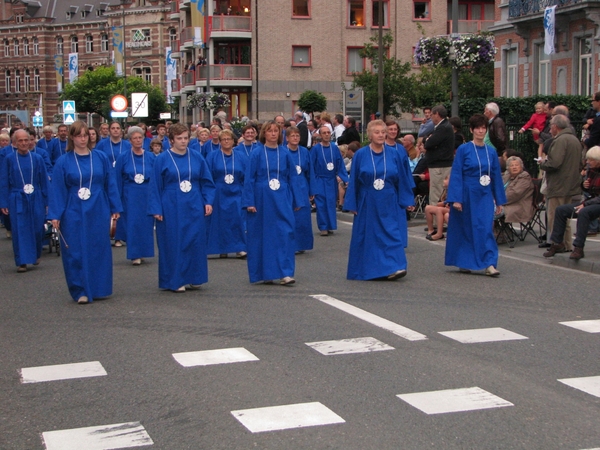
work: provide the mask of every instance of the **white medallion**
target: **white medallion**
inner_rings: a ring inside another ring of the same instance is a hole
[[[300,165],[296,165],[296,170],[298,175],[300,175],[302,172],[302,167]]]
[[[373,185],[374,189],[378,190],[382,190],[384,188],[385,182],[383,179],[376,179],[373,183]]]
[[[89,188],[83,187],[78,190],[78,197],[82,200],[88,200],[91,196],[91,192]]]
[[[191,191],[192,189],[192,185],[190,181],[186,180],[180,182],[180,190],[185,193],[187,193]]]
[[[135,183],[140,184],[144,183],[145,179],[144,175],[142,174],[136,174],[134,177],[134,179]]]
[[[34,186],[31,184],[25,184],[23,188],[23,191],[27,194],[32,194],[34,191]]]
[[[486,175],[484,175],[480,177],[480,184],[483,186],[487,186],[489,185],[491,181],[490,176]]]
[[[334,164],[331,162],[326,164],[328,165],[326,166],[328,171],[333,171],[334,169]]]
[[[270,189],[275,191],[279,189],[280,188],[280,184],[279,180],[274,178],[269,181],[269,185]]]
[[[227,174],[226,176],[225,174],[224,180],[226,184],[232,184],[234,181],[234,176],[231,174]]]

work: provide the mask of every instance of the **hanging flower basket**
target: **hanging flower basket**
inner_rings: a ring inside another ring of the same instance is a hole
[[[192,109],[197,107],[203,110],[215,110],[220,108],[224,108],[230,106],[231,102],[229,97],[227,94],[216,92],[211,92],[207,93],[196,93],[191,95],[187,97],[187,108]]]
[[[456,37],[446,36],[440,36],[428,38],[421,38],[417,44],[414,55],[416,63],[420,65],[428,64],[437,65],[449,65],[457,68],[474,66],[483,64],[494,61],[497,50],[493,36],[480,34],[476,35],[469,34]],[[452,54],[452,47],[454,47],[454,58],[451,58]]]

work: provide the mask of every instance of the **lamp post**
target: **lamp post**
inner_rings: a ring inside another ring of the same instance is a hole
[[[451,116],[458,116],[459,111],[458,104],[459,99],[458,76],[458,69],[454,63],[452,68],[451,89],[452,94],[451,101]],[[452,0],[452,38],[458,37],[458,0]],[[456,57],[454,43],[452,43],[450,51],[450,58],[455,61]]]
[[[126,50],[125,33],[126,35],[125,26],[125,5],[129,3],[129,0],[121,0],[122,16],[122,23],[123,33],[122,37],[123,43],[123,77],[124,91],[124,95],[127,99],[127,80],[126,57]]]

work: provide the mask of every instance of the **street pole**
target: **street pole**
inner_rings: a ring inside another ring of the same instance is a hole
[[[378,2],[378,110],[381,115],[381,119],[385,120],[384,106],[383,95],[383,78],[384,76],[383,61],[383,2],[384,1],[380,0]]]
[[[205,50],[204,55],[206,62],[206,93],[210,92],[210,61],[211,63],[209,43],[210,36],[208,32],[209,16],[208,17],[209,12],[208,1],[205,0],[204,5],[204,12],[205,28],[204,32],[205,42]],[[210,124],[212,119],[210,110],[206,110],[208,111],[208,119],[205,124],[210,128]]]
[[[459,102],[458,72],[458,68],[454,67],[452,69],[451,88],[452,92],[451,105],[451,116],[458,116],[459,112],[458,102]],[[458,37],[458,0],[452,0],[452,38]]]

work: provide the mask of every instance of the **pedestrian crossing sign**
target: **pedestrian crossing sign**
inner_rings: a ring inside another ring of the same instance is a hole
[[[75,105],[75,101],[71,100],[66,100],[68,101],[63,101],[63,112],[65,115],[68,114],[73,114],[76,112]]]
[[[74,123],[75,119],[75,114],[69,114],[65,113],[64,115],[63,113],[64,118],[63,123],[67,125],[70,125]]]

